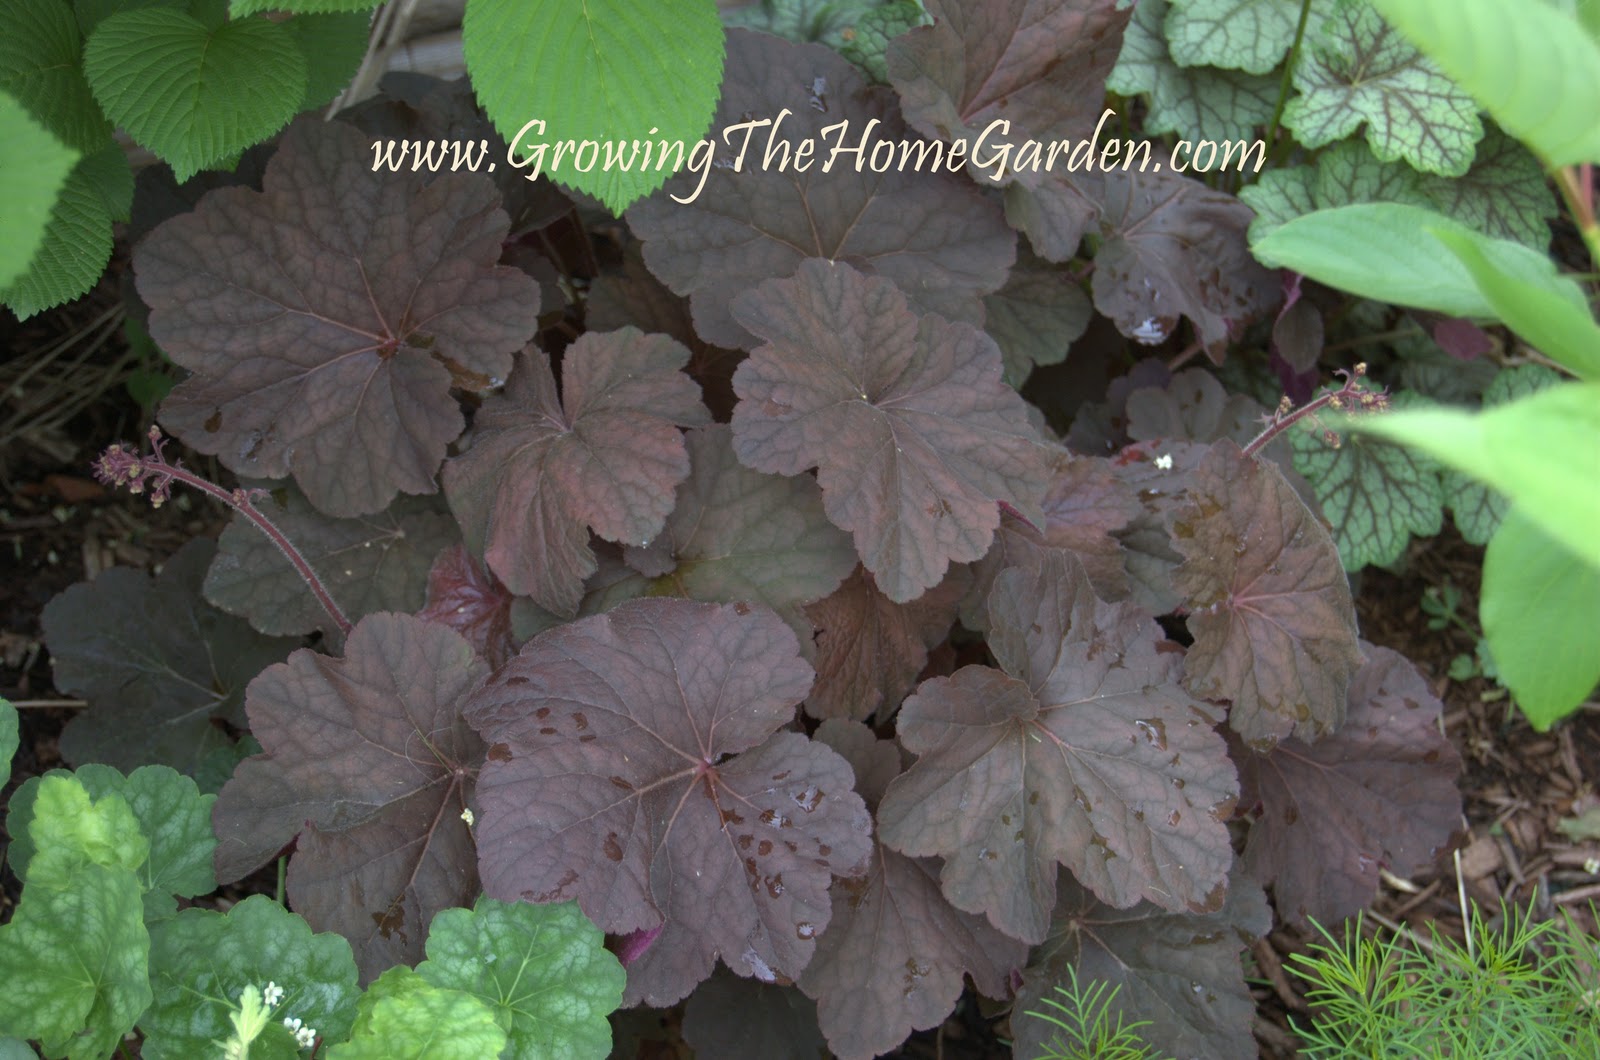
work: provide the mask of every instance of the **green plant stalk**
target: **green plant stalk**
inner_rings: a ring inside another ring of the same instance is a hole
[[[1555,182],[1587,248],[1592,264],[1600,265],[1600,221],[1596,217],[1593,198],[1593,173],[1592,164],[1586,163],[1580,166],[1565,166],[1551,171]]]
[[[1292,82],[1292,77],[1298,58],[1309,16],[1311,0],[1302,0],[1295,35],[1285,62],[1284,69],[1277,98],[1265,140],[1270,151],[1276,139]]]

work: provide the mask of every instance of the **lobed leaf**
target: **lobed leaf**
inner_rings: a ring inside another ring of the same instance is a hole
[[[420,988],[401,995],[381,998],[372,1005],[363,1026],[346,1042],[335,1045],[328,1053],[329,1060],[475,1060],[500,1056],[508,1041],[507,1033],[497,1023],[492,1011],[481,999],[461,991],[435,988],[424,983]],[[396,969],[410,971],[403,964]]]
[[[462,545],[456,544],[440,552],[428,574],[426,605],[416,614],[421,618],[441,623],[463,636],[494,670],[503,665],[514,651],[511,616],[513,597],[494,577],[483,570]]]
[[[887,597],[906,603],[939,582],[950,563],[979,559],[988,549],[1000,519],[997,501],[1036,517],[1045,482],[1045,451],[1018,395],[1001,380],[1001,356],[993,341],[967,325],[915,314],[894,284],[844,265],[811,259],[790,280],[772,280],[738,298],[734,313],[743,325],[767,340],[735,373],[734,447],[742,463],[761,471],[794,476],[816,465],[829,520],[853,534],[857,551]]]
[[[1273,70],[1286,56],[1295,38],[1302,4],[1299,0],[1175,0],[1163,26],[1175,60],[1181,66],[1215,66],[1265,74]],[[1315,10],[1306,27],[1307,38],[1313,40],[1324,12]]]
[[[1035,366],[1057,364],[1065,359],[1069,346],[1084,333],[1093,314],[1089,300],[1064,270],[1022,250],[1002,289],[985,297],[985,330],[1002,350],[1005,382],[1019,390]]]
[[[436,911],[461,904],[477,893],[473,839],[461,814],[471,801],[470,771],[482,757],[482,745],[461,719],[462,700],[489,672],[462,637],[436,623],[405,615],[378,613],[362,619],[347,638],[342,660],[301,650],[252,681],[246,706],[251,730],[267,752],[242,762],[218,798],[213,816],[217,837],[217,876],[226,882],[244,877],[299,836],[287,873],[288,899],[314,928],[337,931],[350,940],[365,980],[393,964],[420,957],[427,925]]]
[[[1248,743],[1269,745],[1293,733],[1310,740],[1337,729],[1343,721],[1348,684],[1361,661],[1352,596],[1333,540],[1273,464],[1244,455],[1233,442],[1217,441],[1192,476],[1186,502],[1173,523],[1174,544],[1185,560],[1172,577],[1191,608],[1187,624],[1196,641],[1185,659],[1185,688],[1204,698],[1231,701],[1230,724]]]
[[[311,504],[329,515],[345,517],[382,511],[398,492],[433,493],[438,466],[463,425],[451,386],[481,392],[509,373],[512,354],[533,334],[537,319],[537,288],[526,274],[495,265],[508,224],[492,184],[478,175],[448,172],[424,184],[418,175],[371,170],[369,139],[348,125],[311,120],[292,126],[267,167],[263,192],[228,187],[209,193],[195,211],[166,221],[139,245],[134,262],[140,296],[151,306],[150,334],[173,361],[194,372],[162,405],[162,423],[190,446],[218,458],[242,477],[295,479]]]
[[[1001,572],[990,597],[990,648],[1004,672],[975,665],[927,682],[901,708],[896,734],[919,761],[890,785],[877,814],[881,842],[910,857],[943,856],[942,891],[957,909],[982,913],[1005,934],[1034,943],[1043,940],[1056,894],[1056,866],[1061,863],[1108,903],[1126,907],[1146,898],[1164,908],[1205,912],[1220,905],[1231,855],[1223,822],[1232,811],[1238,785],[1210,713],[1178,685],[1182,656],[1161,641],[1155,623],[1129,604],[1106,605],[1094,596],[1080,565],[1056,553],[1038,567]]]
[[[539,634],[466,705],[468,716],[491,746],[479,780],[477,837],[485,892],[494,898],[540,902],[574,899],[601,928],[611,933],[650,932],[654,940],[631,960],[624,1003],[672,1004],[709,975],[718,956],[737,973],[771,982],[802,970],[831,914],[826,892],[832,873],[859,875],[870,850],[870,821],[842,757],[796,733],[781,731],[812,682],[791,629],[766,608],[654,599],[637,601]]]
[[[1240,769],[1243,806],[1260,808],[1241,858],[1243,870],[1264,886],[1273,886],[1279,915],[1292,923],[1337,923],[1370,904],[1378,889],[1380,868],[1404,877],[1430,866],[1461,823],[1461,797],[1455,783],[1462,761],[1437,726],[1442,706],[1414,665],[1392,650],[1362,642],[1366,661],[1350,682],[1344,726],[1311,746],[1291,737],[1263,756],[1239,747],[1233,756]]]
[[[689,459],[676,425],[695,426],[709,419],[693,382],[680,372],[690,352],[666,335],[646,335],[630,326],[611,333],[583,335],[563,355],[563,392],[559,398],[548,358],[524,353],[504,395],[490,399],[477,417],[474,444],[444,467],[444,487],[469,547],[514,594],[532,597],[539,606],[564,617],[574,615],[583,593],[583,580],[597,568],[588,539],[589,529],[607,540],[646,543],[660,532],[673,504],[674,489],[689,475]]]

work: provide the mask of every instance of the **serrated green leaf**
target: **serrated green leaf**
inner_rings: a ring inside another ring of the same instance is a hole
[[[89,37],[100,22],[107,17],[121,12],[154,7],[164,7],[182,10],[190,0],[71,0],[83,38]]]
[[[38,1054],[23,1041],[12,1037],[0,1037],[0,1060],[38,1060]]]
[[[292,18],[285,24],[305,55],[308,75],[306,92],[297,109],[302,111],[320,107],[334,100],[345,88],[357,72],[369,43],[371,17],[364,8],[347,13],[305,14]]]
[[[99,278],[110,259],[113,244],[111,215],[107,210],[105,196],[96,187],[94,154],[81,157],[72,169],[50,214],[42,240],[26,271],[0,293],[0,299],[21,319],[78,297],[89,290]]]
[[[118,144],[108,142],[99,150],[85,155],[83,161],[83,179],[100,199],[113,222],[123,222],[129,220],[134,192],[134,177],[126,154]]]
[[[1310,481],[1339,549],[1341,562],[1347,571],[1355,571],[1369,564],[1384,565],[1399,559],[1413,534],[1427,536],[1438,533],[1442,524],[1442,496],[1437,465],[1425,455],[1368,438],[1343,434],[1336,449],[1324,439],[1322,430],[1296,430],[1291,435],[1294,468]],[[1395,406],[1404,407],[1410,395],[1396,394]],[[1343,423],[1330,418],[1328,426],[1342,432]]]
[[[825,34],[823,41],[866,72],[878,83],[887,84],[889,80],[885,56],[888,43],[896,37],[931,20],[919,0],[892,0],[868,11]],[[834,5],[848,7],[852,5]]]
[[[84,50],[84,66],[91,88],[108,115],[140,142],[170,164],[180,184],[201,169],[217,163],[278,132],[293,117],[306,93],[308,80],[306,58],[290,30],[282,24],[258,18],[229,22],[215,28],[184,12],[159,8],[120,13],[101,21]]]
[[[264,12],[282,11],[297,14],[318,14],[360,12],[369,12],[380,4],[383,0],[232,0],[230,8],[231,16],[236,19],[249,15]]]
[[[19,746],[19,720],[15,707],[7,700],[0,696],[0,787],[4,786],[9,780],[11,773],[11,762]]]
[[[0,983],[4,983],[4,1005],[0,1007],[0,1032],[40,1041],[46,1055],[79,1060],[99,1060],[109,1056],[151,1001],[148,973],[149,938],[141,917],[138,882],[130,871],[85,863],[75,871],[68,888],[29,887],[11,922],[0,929]]]
[[[496,1021],[494,1011],[479,997],[459,990],[436,987],[410,969],[401,965],[380,977],[379,983],[390,980],[382,995],[369,1006],[363,997],[363,1013],[349,1042],[335,1046],[328,1054],[330,1060],[479,1060],[500,1056],[508,1041],[507,1034]]]
[[[1542,731],[1574,710],[1600,682],[1600,654],[1594,650],[1594,631],[1600,628],[1600,564],[1579,557],[1541,529],[1519,506],[1510,510],[1485,553],[1480,599],[1480,620],[1500,677],[1534,726]]]
[[[1440,478],[1446,504],[1450,508],[1454,522],[1466,540],[1477,545],[1488,544],[1510,506],[1505,496],[1460,470],[1448,467]],[[1483,395],[1483,407],[1498,405],[1559,383],[1562,377],[1552,370],[1536,364],[1525,364],[1502,370],[1496,376]]]
[[[1138,5],[1124,35],[1122,50],[1107,86],[1121,95],[1148,94],[1151,106],[1145,122],[1146,134],[1173,133],[1187,140],[1250,138],[1256,125],[1269,121],[1274,109],[1279,87],[1276,78],[1204,66],[1187,68],[1174,61],[1161,27],[1169,9],[1165,0],[1144,0]]]
[[[7,147],[0,161],[0,290],[23,274],[42,242],[52,210],[81,153],[62,142],[29,115],[23,105],[10,95],[0,91],[0,139]]]
[[[606,1056],[612,1043],[607,1015],[620,1004],[626,975],[617,959],[604,948],[602,932],[571,902],[545,905],[506,903],[482,896],[471,910],[449,909],[435,915],[426,944],[427,959],[417,969],[423,978],[438,987],[462,990],[483,999],[508,1029],[513,1058]]]
[[[1600,125],[1594,118],[1600,111],[1600,44],[1570,15],[1538,3],[1507,4],[1501,0],[1374,0],[1383,15],[1481,103],[1509,133],[1526,143],[1552,167],[1600,160]]]
[[[97,799],[113,794],[125,799],[149,848],[149,855],[135,870],[144,889],[147,920],[170,916],[176,911],[174,896],[188,898],[211,893],[217,885],[212,862],[217,841],[211,826],[211,810],[215,795],[202,795],[193,780],[164,765],[143,766],[126,776],[109,766],[91,764],[80,767],[74,776]]]
[[[1404,159],[1419,170],[1455,177],[1467,172],[1483,131],[1473,99],[1382,20],[1366,0],[1344,0],[1327,18],[1294,70],[1293,83],[1299,94],[1284,107],[1283,123],[1303,146],[1316,148],[1349,136],[1365,123],[1367,140],[1380,160]]]
[[[345,1038],[355,1018],[358,994],[354,956],[347,941],[331,933],[314,934],[303,918],[282,908],[266,896],[254,895],[234,906],[226,915],[194,907],[151,926],[152,1004],[140,1024],[146,1036],[142,1051],[145,1060],[186,1060],[218,1054],[214,1043],[231,1035],[230,1016],[245,985],[277,982],[286,991],[277,1013],[299,1019],[329,1041]],[[276,1022],[267,1031],[283,1033]]]
[[[643,139],[682,140],[688,149],[705,134],[718,98],[724,55],[724,39],[713,0],[687,0],[669,5],[652,0],[590,0],[578,5],[565,0],[476,0],[467,7],[462,30],[466,63],[475,90],[494,126],[521,155],[527,144],[591,140],[612,145]],[[606,167],[602,152],[587,173],[579,170],[570,156],[557,168],[552,153],[544,172],[556,181],[596,197],[618,216],[632,202],[661,187],[670,173]],[[537,118],[547,123],[544,132],[521,133],[526,123]]]
[[[1313,211],[1287,222],[1251,242],[1254,255],[1268,266],[1291,268],[1325,284],[1378,301],[1432,310],[1454,316],[1492,318],[1498,313],[1463,263],[1435,236],[1437,232],[1458,232],[1478,246],[1495,269],[1521,282],[1542,289],[1584,311],[1588,302],[1574,281],[1558,276],[1555,265],[1544,255],[1518,243],[1481,236],[1433,210],[1394,203],[1366,203]]]
[[[34,797],[27,829],[35,851],[27,864],[25,882],[30,889],[69,889],[77,872],[90,864],[134,873],[147,859],[151,848],[125,798],[111,792],[95,799],[84,784],[69,774],[53,773],[41,778]]]
[[[12,0],[6,5],[4,34],[0,34],[0,89],[17,98],[32,116],[66,144],[81,151],[94,151],[111,137],[112,127],[94,100],[82,69],[83,40],[71,8],[60,0]]]
[[[1433,408],[1362,417],[1351,422],[1350,428],[1422,449],[1441,463],[1463,470],[1505,493],[1528,519],[1594,567],[1600,567],[1600,537],[1593,529],[1600,521],[1600,383],[1566,383],[1481,412]]]
[[[1301,0],[1174,0],[1171,13],[1166,18],[1164,28],[1174,61],[1182,67],[1212,66],[1263,74],[1273,69],[1287,54],[1294,39],[1302,5]],[[1306,31],[1308,38],[1316,32],[1321,13],[1314,10]]]

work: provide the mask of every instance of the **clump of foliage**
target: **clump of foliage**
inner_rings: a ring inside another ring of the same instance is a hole
[[[1346,924],[1342,939],[1315,923],[1323,940],[1290,957],[1290,970],[1307,984],[1312,1016],[1294,1027],[1311,1057],[1384,1056],[1447,1056],[1479,1060],[1600,1055],[1600,1010],[1596,1006],[1596,970],[1600,965],[1600,947],[1569,919],[1534,921],[1532,909],[1503,909],[1496,928],[1473,905],[1464,943],[1441,935],[1431,927],[1427,944],[1388,932],[1364,933],[1360,918]]]
[[[1155,1054],[1140,1039],[1138,1032],[1147,1022],[1124,1023],[1123,1016],[1110,1008],[1118,990],[1098,981],[1084,986],[1078,982],[1076,969],[1068,967],[1066,981],[1054,987],[1053,996],[1040,998],[1041,1010],[1031,1010],[1024,1015],[1044,1021],[1056,1028],[1037,1060],[1154,1060]]]

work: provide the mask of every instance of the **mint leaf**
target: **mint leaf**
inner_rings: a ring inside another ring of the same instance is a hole
[[[62,734],[62,754],[72,763],[99,761],[126,770],[157,762],[191,773],[211,751],[232,743],[213,718],[236,725],[244,721],[241,709],[245,686],[264,666],[283,658],[293,645],[289,640],[267,638],[204,602],[199,590],[216,548],[209,540],[195,539],[168,560],[154,580],[141,571],[121,567],[105,571],[92,582],[74,585],[47,604],[41,622],[51,652],[57,688],[89,699],[91,706],[73,717]]]
[[[625,1003],[674,1004],[709,975],[718,955],[736,972],[770,982],[803,969],[831,915],[827,892],[832,875],[858,876],[870,850],[870,820],[843,758],[797,733],[782,732],[811,683],[811,668],[800,658],[794,632],[766,608],[651,598],[542,632],[468,701],[465,712],[490,746],[477,787],[479,865],[487,895],[542,903],[575,899],[601,928],[613,934],[657,930],[653,942],[630,962]]]
[[[1179,686],[1181,655],[1161,646],[1158,627],[1130,604],[1106,604],[1095,597],[1080,565],[1057,553],[1038,566],[1001,572],[990,597],[990,648],[1005,672],[977,665],[923,683],[902,707],[897,723],[899,740],[919,761],[890,785],[877,814],[881,842],[910,857],[942,856],[941,890],[957,909],[982,913],[1006,935],[1036,943],[1044,938],[1055,899],[1058,862],[1113,905],[1126,906],[1146,898],[1166,909],[1203,911],[1220,905],[1231,855],[1223,822],[1231,813],[1238,785],[1210,711]]]
[[[296,113],[307,89],[306,57],[289,30],[277,22],[256,18],[229,21],[213,28],[186,12],[162,8],[117,12],[98,23],[84,50],[84,69],[95,96],[111,120],[171,165],[179,182],[280,131]]]
[[[210,193],[193,212],[169,219],[139,245],[134,260],[140,296],[151,306],[150,334],[173,361],[195,372],[162,405],[162,423],[189,445],[213,455],[245,478],[294,478],[315,508],[345,517],[381,511],[398,492],[433,493],[439,463],[464,424],[451,387],[481,392],[510,372],[511,354],[529,339],[537,324],[537,287],[525,274],[496,265],[508,223],[492,183],[472,173],[445,173],[425,184],[417,174],[371,171],[371,141],[348,125],[310,119],[291,128],[267,167],[264,192],[229,187]]]
[[[1347,688],[1361,660],[1349,583],[1331,538],[1273,463],[1244,455],[1230,439],[1215,443],[1189,479],[1186,501],[1173,519],[1173,543],[1185,561],[1173,574],[1174,584],[1189,605],[1188,626],[1195,639],[1184,662],[1186,688],[1200,697],[1231,701],[1230,724],[1248,743],[1268,745],[1292,734],[1312,739],[1337,729],[1343,721]]]
[[[339,1041],[351,1030],[357,1006],[356,968],[348,942],[332,933],[314,934],[305,921],[264,895],[250,895],[225,914],[193,907],[151,928],[151,984],[155,998],[139,1024],[145,1036],[141,1054],[149,1060],[176,1060],[215,1055],[218,1041],[227,1040],[233,1029],[229,1019],[245,986],[276,982],[286,990],[278,1011],[302,1020],[326,1040]],[[284,1055],[290,1034],[274,1019],[257,1042],[279,1051],[268,1055]],[[291,1047],[286,1055],[299,1055]]]
[[[288,898],[314,927],[338,931],[350,940],[365,979],[391,965],[419,957],[427,925],[436,911],[462,903],[475,893],[473,841],[461,812],[470,804],[470,769],[481,759],[482,745],[459,717],[460,702],[489,672],[462,637],[438,624],[406,615],[379,612],[360,621],[347,639],[342,660],[301,650],[252,681],[247,708],[252,732],[267,752],[243,762],[219,796],[214,815],[219,879],[240,879],[299,836],[287,874]]]
[[[1140,0],[1125,34],[1122,49],[1106,87],[1124,96],[1147,94],[1151,98],[1144,126],[1146,134],[1173,133],[1187,141],[1252,139],[1255,126],[1270,121],[1278,93],[1278,80],[1263,74],[1216,67],[1242,65],[1237,62],[1195,66],[1179,63],[1169,51],[1169,39],[1162,26],[1170,18],[1167,0]],[[1275,8],[1279,0],[1265,0],[1254,7]]]
[[[1441,529],[1443,497],[1439,465],[1424,452],[1353,432],[1340,432],[1337,448],[1326,440],[1323,429],[1294,430],[1291,435],[1295,467],[1312,485],[1321,508],[1328,520],[1345,570],[1356,571],[1369,564],[1386,565],[1400,558],[1413,535],[1431,536]],[[1392,396],[1393,406],[1398,409],[1429,404],[1403,391]]]
[[[1459,177],[1471,167],[1475,144],[1484,136],[1475,101],[1386,23],[1365,0],[1342,0],[1328,14],[1297,65],[1292,79],[1299,94],[1284,108],[1283,123],[1303,146],[1317,148],[1350,135],[1366,124],[1366,138],[1376,156],[1383,161],[1402,159],[1421,171]]]
[[[547,129],[532,131],[533,142],[595,140],[610,144],[655,139],[696,143],[704,136],[717,100],[723,65],[723,38],[715,4],[709,0],[687,0],[669,7],[639,0],[590,0],[578,6],[559,0],[474,0],[463,17],[462,34],[466,65],[479,98],[501,136],[513,144],[530,118],[547,121]],[[633,170],[601,164],[584,173],[571,163],[558,168],[553,163],[544,170],[552,179],[600,199],[615,215],[662,184],[668,172],[658,167]]]
[[[0,927],[0,980],[6,984],[6,1004],[0,1015],[0,1032],[39,1041],[47,1056],[92,1060],[110,1056],[150,1003],[152,994],[147,968],[150,943],[142,917],[138,882],[129,870],[88,863],[76,867],[66,887],[30,886],[9,923]]]
[[[733,145],[720,144],[705,173],[680,172],[665,190],[628,211],[628,225],[643,241],[643,257],[652,272],[675,293],[689,296],[695,328],[706,342],[725,348],[751,348],[758,341],[730,315],[735,296],[767,279],[793,276],[802,260],[821,257],[893,280],[921,310],[980,326],[984,318],[981,298],[1001,288],[1015,256],[1016,240],[995,204],[967,179],[929,161],[920,173],[915,163],[878,173],[843,153],[823,172],[839,130],[823,137],[822,128],[839,123],[847,106],[851,131],[874,120],[873,141],[913,139],[888,92],[868,84],[859,70],[827,48],[791,44],[767,35],[734,30],[728,34],[727,78],[714,129],[789,113],[780,126],[755,128],[740,172],[731,168],[744,141],[735,133]],[[785,162],[783,146],[810,137],[826,150],[808,158],[800,174],[794,148]],[[769,133],[777,153],[764,165]]]
[[[1215,66],[1266,75],[1284,58],[1293,43],[1302,5],[1301,0],[1174,0],[1164,27],[1174,60],[1180,67]],[[1313,39],[1323,12],[1314,10],[1306,29],[1307,40]]]
[[[534,905],[524,902],[505,903],[479,896],[472,909],[444,909],[433,918],[426,945],[427,959],[416,968],[421,977],[437,987],[463,991],[483,1002],[508,1035],[513,1057],[605,1057],[611,1048],[611,1033],[605,1017],[620,1004],[626,975],[615,957],[605,949],[603,933],[572,904]]]
[[[36,122],[12,95],[0,91],[0,137],[10,146],[0,167],[0,243],[0,291],[10,286],[26,269],[43,241],[50,215],[80,154]]]
[[[1000,500],[1036,517],[1045,481],[1045,451],[1018,395],[1001,380],[1001,354],[991,339],[967,325],[916,314],[894,284],[844,265],[808,259],[791,280],[770,280],[735,301],[739,323],[766,340],[736,372],[733,385],[741,400],[733,417],[734,447],[742,463],[761,471],[794,476],[816,465],[829,520],[852,533],[863,563],[891,601],[908,602],[940,581],[950,563],[979,559],[988,549],[998,524]]]
[[[691,426],[709,420],[693,381],[680,372],[690,354],[674,340],[627,327],[613,333],[586,333],[566,351],[563,392],[558,395],[549,359],[540,353],[523,354],[504,394],[488,400],[476,419],[476,436],[465,454],[447,463],[442,481],[468,546],[510,590],[561,616],[574,615],[583,593],[583,580],[597,569],[588,531],[608,540],[645,544],[659,533],[673,505],[674,490],[689,474],[689,460],[677,425]]]
[[[42,125],[65,144],[81,152],[95,152],[109,141],[113,129],[96,103],[83,74],[83,39],[70,6],[60,0],[19,0],[6,6],[6,32],[0,39],[0,90],[14,97]]]
[[[1273,885],[1278,913],[1290,922],[1336,923],[1370,904],[1378,889],[1380,868],[1404,877],[1430,866],[1461,823],[1461,796],[1454,783],[1462,760],[1436,725],[1443,707],[1414,665],[1392,650],[1362,642],[1361,649],[1368,659],[1350,683],[1345,724],[1338,731],[1310,746],[1295,738],[1282,742],[1267,756],[1239,748],[1234,757],[1240,768],[1243,807],[1259,809],[1242,856],[1242,869],[1264,885]]]

